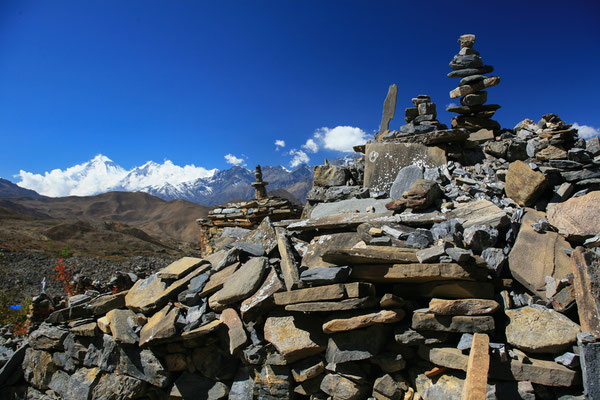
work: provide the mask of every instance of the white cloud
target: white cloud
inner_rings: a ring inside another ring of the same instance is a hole
[[[176,185],[212,176],[217,170],[209,170],[193,165],[177,166],[167,159],[162,165],[151,161],[127,171],[104,155],[97,155],[90,161],[67,168],[63,170],[57,169],[41,174],[37,174],[21,170],[17,176],[21,179],[17,184],[21,187],[34,190],[41,194],[52,197],[69,196],[69,195],[86,196],[106,192],[112,190],[121,190],[138,191],[151,186],[158,186],[168,183],[172,185]]]
[[[579,125],[578,123],[574,123],[572,127],[576,129],[578,129],[579,137],[586,139],[596,136],[600,135],[600,130],[599,128],[595,128],[591,126],[585,125]]]
[[[459,105],[453,102],[452,102],[448,104],[446,104],[445,108],[456,107],[460,106]]]
[[[301,150],[291,149],[288,154],[293,156],[293,157],[290,163],[290,167],[294,168],[301,164],[310,162],[310,159],[306,153]]]
[[[308,139],[305,144],[301,146],[303,148],[313,153],[316,153],[319,149],[319,147],[317,143],[312,139]]]
[[[223,157],[225,158],[227,163],[233,165],[241,166],[245,166],[244,159],[242,158],[237,157],[231,154],[228,154]]]
[[[276,140],[274,143],[276,147],[276,151],[280,150],[279,149],[279,148],[283,148],[287,145],[286,144],[284,140]]]
[[[361,129],[357,127],[347,126],[338,126],[332,129],[325,127],[320,128],[315,131],[314,137],[322,141],[324,147],[327,149],[343,152],[353,152],[353,146],[363,144],[368,140],[369,136]]]

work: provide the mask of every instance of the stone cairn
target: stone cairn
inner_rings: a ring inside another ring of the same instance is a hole
[[[500,84],[500,77],[491,77],[484,75],[493,72],[493,66],[484,65],[479,52],[473,49],[475,41],[475,35],[467,34],[462,36],[457,40],[461,47],[459,52],[449,64],[453,71],[447,75],[451,78],[461,78],[457,88],[450,92],[450,98],[455,99],[460,97],[460,106],[447,108],[447,111],[457,113],[462,115],[452,118],[452,128],[464,128],[471,132],[475,132],[481,129],[491,130],[497,133],[500,129],[499,123],[491,119],[495,112],[501,106],[493,104],[486,105],[487,93],[484,89]]]
[[[482,136],[472,131],[462,143],[464,150],[452,161],[441,145],[409,142],[369,142],[357,149],[365,151],[364,174],[352,175],[353,167],[326,164],[315,169],[316,195],[330,190],[370,195],[314,203],[303,218],[274,221],[267,217],[244,236],[215,243],[214,252],[201,258],[186,257],[115,292],[75,295],[57,306],[43,323],[34,323],[27,340],[15,340],[0,329],[0,393],[11,398],[46,399],[324,399],[430,400],[545,399],[579,400],[600,398],[600,187],[600,139],[578,139],[577,131],[554,114],[545,114],[537,124],[528,118],[497,136]]]
[[[262,199],[267,198],[267,192],[265,187],[269,183],[262,180],[262,171],[260,165],[257,165],[255,171],[255,179],[257,180],[250,185],[255,188],[255,199]]]

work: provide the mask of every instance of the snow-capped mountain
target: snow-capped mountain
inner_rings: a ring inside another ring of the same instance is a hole
[[[94,195],[111,191],[145,192],[167,200],[182,199],[205,205],[216,205],[235,199],[249,199],[255,194],[250,184],[255,180],[254,171],[238,166],[226,170],[208,169],[192,165],[178,166],[168,160],[161,164],[151,161],[130,170],[125,169],[104,155],[98,155],[90,161],[61,170],[57,169],[41,174],[20,171],[19,176],[21,180],[16,184],[23,188],[34,190],[40,194],[52,197],[60,197],[72,195],[85,196]],[[262,167],[264,180],[268,182],[267,190],[284,189],[303,202],[312,184],[312,169],[303,163],[292,171],[280,166],[271,167],[267,166]]]

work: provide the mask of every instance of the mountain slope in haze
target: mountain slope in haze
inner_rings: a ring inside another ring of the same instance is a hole
[[[0,198],[5,198],[28,197],[36,198],[43,197],[40,194],[33,190],[23,188],[17,185],[6,179],[0,178]]]

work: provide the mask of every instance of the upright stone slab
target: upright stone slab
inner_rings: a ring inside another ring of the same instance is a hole
[[[585,251],[584,247],[577,247],[572,256],[573,261],[574,285],[578,312],[582,331],[591,333],[597,340],[600,339],[600,267],[598,261],[594,259],[593,253]]]
[[[580,352],[580,359],[582,374],[584,388],[587,399],[600,399],[600,379],[597,378],[600,376],[600,342],[594,342],[588,343],[578,338],[578,344]]]
[[[330,203],[320,203],[313,208],[310,214],[310,218],[318,218],[340,214],[373,212],[371,211],[367,211],[373,209],[375,213],[379,213],[387,211],[385,205],[390,199],[375,199],[371,198],[363,199],[353,199],[348,199]]]
[[[298,267],[295,260],[292,247],[283,228],[276,228],[276,232],[278,243],[278,249],[280,254],[281,260],[280,264],[285,286],[288,291],[302,286],[299,276]]]
[[[383,110],[382,119],[379,132],[384,133],[389,130],[389,125],[390,121],[394,118],[396,106],[397,94],[398,89],[396,83],[389,86],[387,97],[384,102]]]
[[[391,187],[390,192],[390,199],[400,199],[403,193],[409,190],[414,183],[418,180],[423,178],[423,171],[419,166],[415,165],[408,165],[410,166],[403,167],[398,173]]]
[[[466,380],[463,389],[461,400],[486,400],[487,380],[490,362],[489,349],[489,337],[485,334],[475,333],[469,355]]]
[[[401,169],[406,166],[413,165],[417,165],[430,168],[445,165],[447,161],[445,151],[439,147],[408,143],[368,143],[366,146],[365,174],[364,175],[364,187],[368,187],[372,192],[389,191],[394,180]]]

